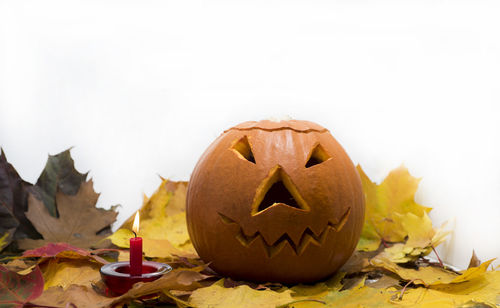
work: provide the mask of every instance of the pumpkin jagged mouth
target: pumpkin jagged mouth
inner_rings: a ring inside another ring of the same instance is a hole
[[[239,229],[235,237],[244,247],[249,247],[254,242],[260,239],[266,251],[268,257],[271,258],[281,251],[287,243],[299,257],[309,245],[313,244],[317,246],[321,246],[325,243],[328,232],[331,228],[334,232],[339,232],[345,224],[350,214],[351,208],[349,207],[338,222],[336,223],[329,221],[326,227],[317,235],[308,227],[306,228],[301,237],[297,245],[286,232],[273,243],[268,243],[258,230],[253,235],[247,236],[244,231],[241,225],[240,225],[234,220],[221,213],[218,213],[224,223],[230,225],[237,225]]]

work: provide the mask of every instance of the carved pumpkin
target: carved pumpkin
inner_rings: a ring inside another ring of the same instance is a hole
[[[312,122],[295,120],[276,122],[266,120],[258,122],[245,122],[226,131],[213,142],[201,157],[193,172],[188,186],[187,199],[187,221],[190,237],[200,257],[219,273],[238,279],[290,283],[314,281],[329,276],[341,267],[351,255],[359,239],[364,219],[364,198],[360,179],[351,161],[343,149],[326,129]]]

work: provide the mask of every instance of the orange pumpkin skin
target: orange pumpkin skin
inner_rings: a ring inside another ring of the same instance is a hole
[[[201,157],[193,172],[188,186],[186,206],[188,231],[194,246],[200,257],[219,273],[235,279],[289,283],[310,282],[322,279],[334,273],[346,262],[356,247],[363,226],[365,206],[361,182],[353,163],[340,145],[326,129],[312,122],[295,120],[275,122],[266,120],[258,122],[245,122],[226,131],[213,142]]]

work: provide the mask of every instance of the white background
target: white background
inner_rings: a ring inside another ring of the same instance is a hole
[[[455,217],[454,234],[440,252],[445,260],[460,267],[465,267],[474,247],[482,260],[500,256],[500,17],[500,4],[496,1],[212,1],[66,1],[0,1],[0,143],[10,161],[27,181],[35,182],[45,163],[48,153],[55,154],[72,146],[77,168],[82,172],[89,171],[101,196],[99,206],[107,207],[120,202],[120,223],[140,207],[143,192],[150,195],[160,183],[158,176],[187,180],[198,158],[211,141],[225,129],[240,122],[284,115],[317,122],[328,128],[345,148],[355,163],[360,163],[372,180],[380,181],[392,169],[404,163],[413,175],[422,178],[416,201],[434,207],[431,216],[436,225]]]

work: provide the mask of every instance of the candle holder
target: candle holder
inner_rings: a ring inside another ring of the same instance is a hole
[[[127,260],[122,262],[115,262],[107,264],[101,267],[100,272],[102,280],[107,286],[111,292],[117,295],[121,295],[127,292],[136,282],[148,282],[156,280],[166,273],[171,272],[172,267],[166,264],[157,262],[147,261],[143,261],[142,266],[142,275],[130,276],[130,264]]]

